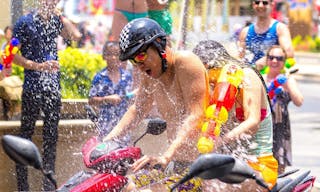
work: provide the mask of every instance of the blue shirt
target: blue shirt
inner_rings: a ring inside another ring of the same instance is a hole
[[[251,59],[250,64],[254,65],[257,60],[263,57],[269,48],[274,45],[279,45],[278,37],[277,32],[277,27],[278,21],[275,21],[271,27],[264,33],[260,34],[257,34],[254,29],[254,24],[250,24],[248,32],[246,38],[246,49],[247,49],[252,52],[254,56],[252,60]]]
[[[31,13],[26,15],[19,18],[14,27],[13,33],[13,37],[17,38],[21,44],[21,52],[24,57],[30,60],[40,63],[44,62],[48,60],[57,60],[57,43],[56,39],[61,32],[63,27],[62,23],[58,16],[52,16],[49,21],[45,22],[40,17],[37,13]],[[60,90],[60,72],[54,73],[49,73],[26,69],[24,69],[24,83],[23,88],[26,90],[36,92],[49,91],[53,91]]]
[[[132,91],[132,83],[133,81],[131,73],[123,69],[120,69],[120,79],[118,83],[113,83],[109,78],[107,69],[103,69],[103,70],[96,74],[92,82],[91,88],[89,92],[89,97],[101,97],[116,94],[123,98],[121,102],[117,105],[106,103],[108,104],[101,104],[99,107],[99,129],[100,135],[105,135],[111,131],[112,129],[118,122],[127,110],[129,106],[129,101],[126,97],[126,94]]]

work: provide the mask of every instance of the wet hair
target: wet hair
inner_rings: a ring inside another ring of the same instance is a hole
[[[223,45],[216,41],[212,40],[203,40],[205,41],[200,41],[193,50],[193,51],[200,59],[203,63],[208,65],[210,69],[211,68],[220,68],[224,66],[229,63],[235,63],[240,66],[243,67],[248,67],[248,65],[236,59],[229,54]]]
[[[284,54],[285,59],[287,59],[287,54],[285,50],[282,46],[278,45],[274,45],[270,47],[267,51],[266,55],[269,56],[271,51],[274,49],[278,49],[277,48],[282,50],[282,51]]]

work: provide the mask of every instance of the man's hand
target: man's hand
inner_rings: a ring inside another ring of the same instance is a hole
[[[144,156],[136,161],[132,166],[132,171],[135,172],[141,169],[149,164],[150,167],[154,167],[156,165],[161,165],[161,167],[166,168],[169,162],[167,158],[163,157],[155,157],[144,155],[146,156]]]
[[[115,105],[120,103],[122,99],[118,94],[114,94],[114,95],[105,96],[105,98],[104,102],[106,103],[110,103]]]
[[[265,65],[266,67],[267,57],[265,56],[261,58],[256,61],[255,66],[256,64],[256,69],[259,71],[263,69],[264,67]]]
[[[55,60],[48,60],[50,61],[46,61],[40,64],[39,69],[41,71],[52,73],[58,72],[60,67],[59,62]]]

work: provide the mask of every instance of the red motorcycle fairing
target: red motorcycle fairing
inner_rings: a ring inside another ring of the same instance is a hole
[[[122,148],[118,143],[114,141],[100,142],[98,137],[92,137],[85,143],[82,149],[84,164],[89,168],[108,173],[112,170],[116,172],[117,169],[119,169],[119,165],[126,162],[131,164],[133,160],[138,160],[141,156],[141,149],[137,147],[128,147]]]
[[[103,192],[101,191],[108,192],[118,192],[126,185],[128,181],[126,177],[120,175],[112,174],[97,173],[91,177],[80,184],[74,187],[70,192]]]

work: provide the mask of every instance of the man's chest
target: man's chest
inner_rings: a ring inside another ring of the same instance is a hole
[[[154,101],[155,101],[159,111],[162,115],[166,116],[177,117],[183,115],[185,110],[182,93],[180,87],[175,83],[168,87],[165,87],[161,85],[159,85],[154,93]]]

